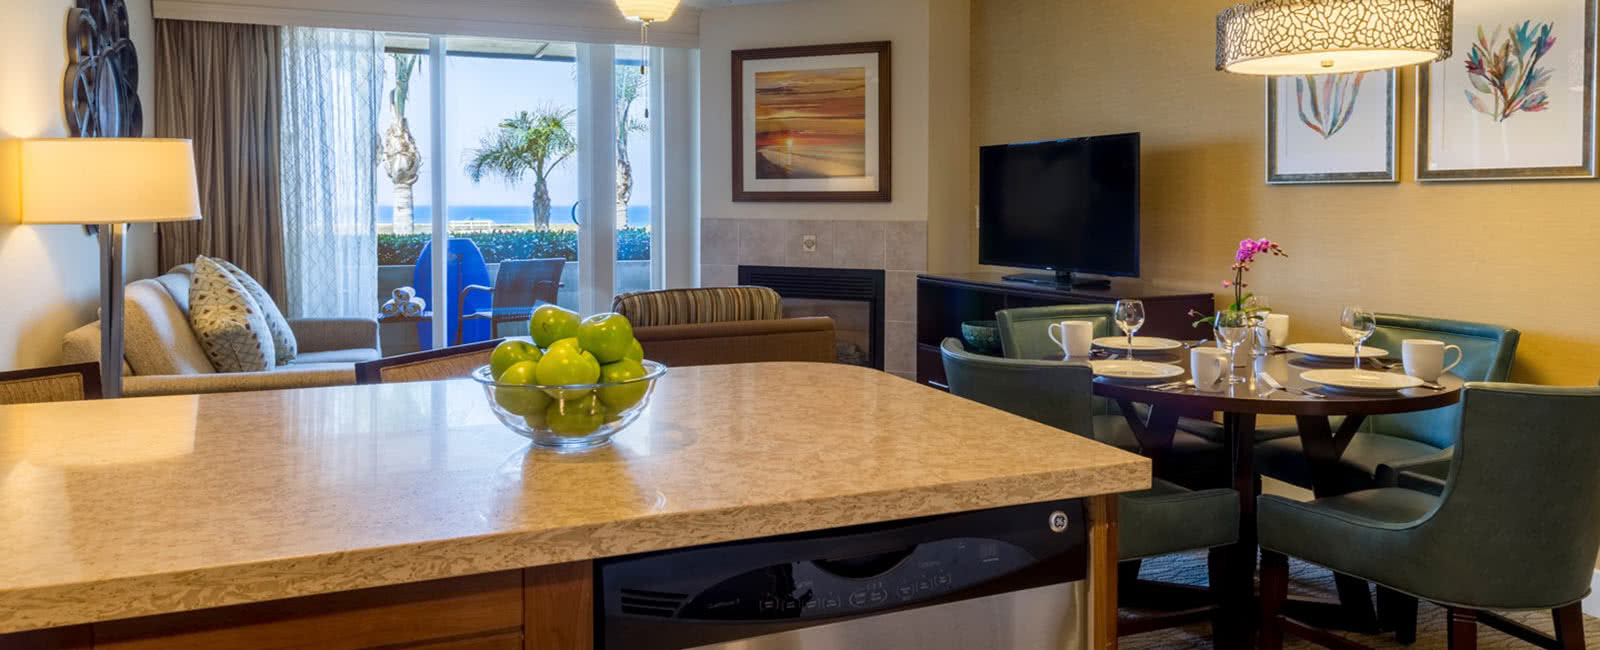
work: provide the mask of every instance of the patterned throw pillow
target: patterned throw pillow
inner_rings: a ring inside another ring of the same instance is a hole
[[[283,315],[269,293],[254,278],[237,266],[219,258],[206,258],[218,264],[232,275],[234,279],[240,282],[261,311],[271,332],[276,354],[276,365],[285,365],[297,356],[297,341],[288,321]]]
[[[190,299],[190,322],[196,336],[216,371],[224,373],[271,370],[275,363],[275,353],[272,335],[262,311],[241,283],[215,261],[202,257],[196,260]]]

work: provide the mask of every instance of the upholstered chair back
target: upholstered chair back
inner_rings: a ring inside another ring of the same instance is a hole
[[[672,289],[629,293],[615,296],[611,310],[627,317],[634,327],[700,324],[735,321],[782,319],[781,297],[771,288],[751,286]]]
[[[1462,392],[1460,437],[1440,504],[1434,514],[1416,526],[1413,533],[1425,538],[1412,547],[1426,550],[1416,558],[1395,558],[1396,563],[1412,562],[1414,571],[1431,576],[1425,591],[1414,591],[1438,601],[1492,609],[1549,609],[1581,600],[1588,593],[1595,558],[1600,548],[1600,389],[1473,383]]]
[[[1378,327],[1367,344],[1387,350],[1396,360],[1401,356],[1404,339],[1430,339],[1460,346],[1463,354],[1462,362],[1451,372],[1470,382],[1507,382],[1520,335],[1517,330],[1493,325],[1393,314],[1377,314]],[[1456,406],[1428,411],[1396,415],[1376,416],[1368,420],[1370,430],[1419,441],[1445,449],[1455,444],[1455,434],[1459,426],[1460,409]],[[1450,353],[1447,362],[1455,357]]]
[[[1094,334],[1096,338],[1115,335],[1116,326],[1114,320],[1115,307],[1111,304],[1081,304],[1026,308],[1017,308],[998,311],[996,315],[999,325],[1004,356],[1014,359],[1041,359],[1060,354],[1060,347],[1049,338],[1048,328],[1052,324],[1067,320],[1082,320],[1094,323]]]
[[[462,345],[395,356],[356,364],[355,371],[358,384],[398,383],[409,382],[434,381],[469,377],[474,370],[489,363],[494,349],[504,339],[497,339]]]
[[[1092,382],[1093,374],[1088,363],[1011,359],[969,353],[959,339],[949,338],[942,343],[942,359],[950,392],[955,395],[976,401],[1032,420],[1093,439],[1093,418],[1095,411]]]
[[[77,364],[5,372],[0,374],[0,405],[99,399],[101,395],[98,363],[81,363]]]

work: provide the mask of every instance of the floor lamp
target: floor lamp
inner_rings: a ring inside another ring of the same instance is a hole
[[[19,214],[22,224],[67,224],[98,225],[101,254],[101,369],[103,397],[120,398],[123,354],[123,238],[127,224],[201,219],[201,215],[192,145],[189,140],[125,138],[24,139],[20,144]]]

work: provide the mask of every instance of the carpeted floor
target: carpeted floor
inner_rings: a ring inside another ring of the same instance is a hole
[[[1418,611],[1418,638],[1415,644],[1406,646],[1396,643],[1392,635],[1372,636],[1351,633],[1344,636],[1370,647],[1381,649],[1444,650],[1446,646],[1445,610],[1429,603],[1420,603]],[[1201,624],[1121,638],[1119,647],[1130,650],[1165,650],[1208,649],[1212,647],[1209,626]],[[1198,552],[1146,560],[1140,573],[1143,579],[1195,585],[1206,585],[1206,553]],[[1331,598],[1335,596],[1332,574],[1323,568],[1291,560],[1290,573],[1290,594]],[[1532,647],[1480,624],[1479,649],[1490,650]],[[1551,629],[1551,618],[1548,612],[1508,613],[1511,618],[1548,633]],[[1600,649],[1600,618],[1584,617],[1588,647]],[[1318,647],[1290,636],[1284,647],[1296,649]]]

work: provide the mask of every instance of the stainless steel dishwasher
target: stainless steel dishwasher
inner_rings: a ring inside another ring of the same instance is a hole
[[[708,546],[598,562],[599,647],[607,650],[827,650],[864,649],[969,650],[1076,650],[1087,647],[1087,615],[1083,587],[1086,565],[1086,528],[1081,501],[1067,500]]]

